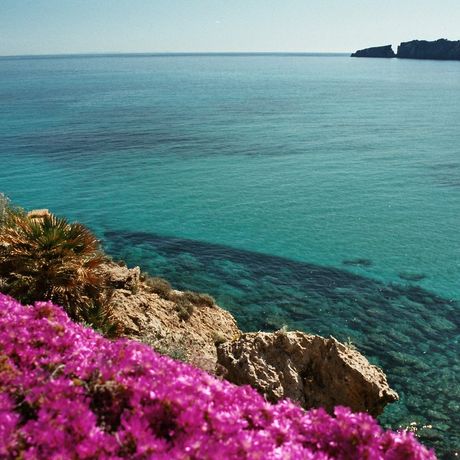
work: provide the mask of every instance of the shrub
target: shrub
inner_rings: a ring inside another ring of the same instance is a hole
[[[150,291],[158,295],[162,298],[167,300],[170,298],[172,289],[170,283],[162,278],[156,277],[151,277],[147,275],[144,275],[145,278],[144,281]]]
[[[361,459],[384,460],[435,460],[434,453],[421,446],[411,433],[384,431],[370,415],[351,413],[348,409],[337,407],[333,418],[321,409],[306,412],[288,400],[272,406],[250,387],[239,387],[216,379],[202,371],[158,354],[145,345],[129,340],[109,341],[91,330],[71,322],[61,309],[49,303],[40,302],[31,307],[24,307],[12,299],[0,295],[0,458],[7,460],[18,459],[164,459],[279,459],[352,460]]]
[[[18,215],[25,216],[25,211],[21,208],[12,205],[10,200],[7,196],[0,192],[0,230],[5,224],[9,217],[14,216],[20,216]]]
[[[192,315],[194,310],[194,305],[185,298],[181,297],[177,297],[175,300],[175,306],[176,312],[177,312],[180,319],[184,321],[188,320]]]
[[[182,346],[178,345],[151,345],[156,352],[162,355],[167,356],[175,360],[186,362],[187,360],[187,354],[185,350]]]
[[[227,342],[229,340],[220,332],[216,331],[212,333],[212,338],[215,345],[218,346]]]
[[[189,291],[184,291],[181,295],[191,303],[198,307],[215,307],[215,301],[213,297],[207,294],[200,293]]]
[[[72,318],[81,320],[88,319],[88,311],[91,305],[100,301],[104,286],[104,280],[98,273],[97,269],[105,260],[99,249],[99,243],[95,236],[83,225],[76,223],[70,224],[66,220],[50,214],[44,214],[40,217],[28,216],[22,211],[7,212],[3,220],[0,235],[0,276],[6,280],[6,292],[25,302],[40,300],[51,300],[60,303],[68,312]]]
[[[175,303],[175,308],[177,312],[180,319],[184,321],[188,320],[192,316],[195,307],[215,307],[215,300],[211,296],[207,294],[203,294],[190,291],[185,291],[176,293],[170,292],[169,299]]]
[[[162,278],[156,277],[152,277],[144,273],[141,278],[143,282],[147,287],[149,291],[158,295],[163,299],[171,301],[175,303],[175,310],[181,320],[185,321],[189,319],[193,313],[195,307],[212,307],[216,306],[214,298],[207,294],[198,293],[190,291],[176,292],[172,289],[170,283]]]
[[[125,332],[125,326],[114,314],[113,307],[108,303],[98,303],[87,307],[85,311],[85,319],[82,324],[92,328],[99,333],[108,338],[117,338],[122,336]]]

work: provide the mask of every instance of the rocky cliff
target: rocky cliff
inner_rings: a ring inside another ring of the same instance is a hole
[[[422,59],[445,60],[460,60],[460,41],[451,41],[444,39],[438,39],[440,40],[433,41],[415,40],[401,43],[398,47],[397,56],[398,58],[411,59]]]
[[[388,58],[415,59],[450,60],[460,60],[460,41],[451,41],[444,39],[440,39],[435,41],[415,40],[407,42],[403,42],[398,46],[397,55],[393,51],[391,45],[361,49],[350,55],[352,57]]]
[[[355,411],[365,411],[375,416],[382,412],[385,405],[398,399],[397,394],[389,388],[383,371],[372,365],[357,351],[335,340],[298,332],[254,333],[241,333],[232,315],[216,305],[197,305],[185,320],[177,306],[185,293],[175,291],[162,293],[156,285],[157,293],[153,292],[148,279],[144,281],[138,266],[132,269],[112,263],[108,263],[102,268],[113,290],[109,306],[112,313],[112,320],[122,327],[125,336],[147,343],[156,350],[191,363],[211,373],[217,374],[236,384],[249,384],[273,402],[287,397],[307,408],[323,407],[331,413],[336,405],[348,406]]]
[[[374,47],[359,50],[352,54],[351,53],[351,57],[359,57],[388,58],[392,58],[396,57],[391,45],[384,45],[386,46]]]

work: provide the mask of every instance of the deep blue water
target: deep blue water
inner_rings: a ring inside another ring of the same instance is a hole
[[[283,326],[352,341],[364,354],[384,368],[402,400],[387,409],[380,421],[393,427],[418,422],[422,439],[448,458],[460,444],[460,318],[460,62],[354,59],[343,56],[284,55],[170,56],[39,58],[0,59],[0,190],[26,208],[45,207],[87,224],[101,237],[108,252],[172,281],[177,287],[211,292],[223,306],[233,312],[244,330],[273,330]]]

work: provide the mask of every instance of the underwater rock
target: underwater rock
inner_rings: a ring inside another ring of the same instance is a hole
[[[236,341],[224,343],[217,348],[218,361],[227,371],[225,378],[236,384],[249,384],[273,402],[285,398],[289,398],[306,408],[323,407],[330,413],[337,404],[347,406],[356,411],[365,411],[374,416],[380,415],[387,404],[398,400],[398,395],[389,386],[382,370],[368,362],[366,358],[357,351],[339,342],[333,338],[325,338],[300,332],[291,332],[279,331],[274,333],[244,333]]]
[[[426,278],[426,275],[422,274],[406,272],[401,272],[399,273],[398,274],[399,278],[408,281],[420,281]]]
[[[342,261],[343,266],[344,265],[353,266],[364,266],[368,267],[373,265],[372,261],[369,259],[361,258],[357,258],[355,259],[347,259]]]
[[[352,54],[351,53],[351,57],[357,57],[380,58],[392,58],[396,57],[391,45],[384,45],[386,46],[372,47],[368,48],[359,50]]]

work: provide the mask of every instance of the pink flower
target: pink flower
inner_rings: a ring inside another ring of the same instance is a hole
[[[250,387],[239,387],[215,379],[201,370],[159,355],[145,345],[129,340],[109,341],[91,330],[70,321],[61,308],[42,302],[26,307],[0,294],[0,459],[55,459],[176,459],[329,460],[367,459],[372,460],[435,460],[435,455],[420,444],[411,433],[384,431],[370,415],[353,413],[345,408],[336,408],[334,418],[321,409],[305,411],[287,400],[272,406]]]

